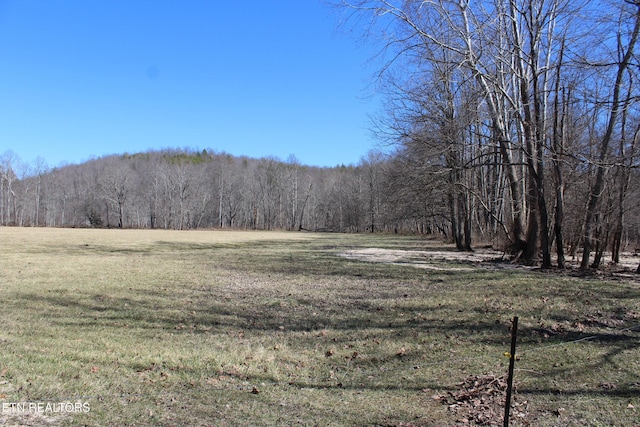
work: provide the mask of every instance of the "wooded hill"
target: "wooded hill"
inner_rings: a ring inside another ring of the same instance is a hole
[[[215,227],[249,229],[323,230],[344,232],[387,231],[431,232],[435,229],[446,230],[446,219],[423,212],[414,212],[404,216],[392,208],[384,177],[382,156],[372,155],[357,166],[322,168],[301,165],[292,157],[286,162],[276,158],[253,159],[209,151],[169,150],[109,156],[49,170],[21,165],[22,177],[16,174],[14,166],[20,162],[10,151],[3,156],[0,207],[0,223],[4,225],[66,227],[101,227],[187,229]]]
[[[469,247],[478,242],[509,246],[508,228],[512,215],[505,197],[508,186],[492,156],[498,156],[497,146],[470,146],[474,150],[484,150],[486,161],[470,164],[465,171],[467,187],[452,185],[449,175],[451,171],[443,157],[406,148],[388,156],[371,152],[356,165],[322,168],[302,165],[293,158],[283,162],[276,158],[254,159],[213,152],[184,149],[108,156],[78,164],[49,169],[42,166],[22,164],[11,152],[4,153],[0,167],[0,224],[21,226],[191,229],[202,228],[273,229],[347,232],[389,232],[437,234],[450,239],[455,239],[455,228],[461,228]],[[572,250],[579,247],[585,207],[593,171],[579,162],[566,164],[567,189],[566,194],[565,238]],[[619,210],[616,174],[609,174],[608,208],[602,212],[601,232],[607,242],[611,239]],[[622,247],[639,240],[640,224],[636,215],[627,215],[623,227]],[[637,212],[639,199],[638,173],[631,173],[628,196],[622,201],[624,211]],[[468,208],[460,205],[462,188]]]

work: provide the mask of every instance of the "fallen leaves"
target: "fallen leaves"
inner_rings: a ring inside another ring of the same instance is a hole
[[[463,424],[488,425],[499,425],[503,420],[505,397],[507,382],[505,377],[487,374],[485,375],[473,375],[466,378],[462,383],[458,384],[459,390],[451,391],[444,395],[433,395],[432,399],[448,406],[448,410],[461,416],[457,421]],[[522,418],[526,417],[527,402],[519,403],[513,397],[511,416]]]

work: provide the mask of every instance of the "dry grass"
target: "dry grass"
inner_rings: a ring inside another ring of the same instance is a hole
[[[374,247],[393,251],[452,250],[447,246],[408,237],[268,232],[71,230],[0,228],[0,402],[89,402],[90,413],[28,416],[0,414],[0,425],[225,425],[453,425],[471,417],[433,397],[458,392],[465,379],[487,373],[503,375],[506,371],[510,318],[520,316],[520,359],[516,365],[517,409],[512,425],[637,425],[640,387],[639,332],[640,306],[638,283],[587,280],[524,270],[478,268],[445,258],[429,261],[432,269],[409,268],[401,262],[373,263],[339,256],[344,253]]]

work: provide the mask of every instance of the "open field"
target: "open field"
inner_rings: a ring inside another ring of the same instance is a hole
[[[513,268],[494,268],[441,256],[428,258],[422,251],[454,252],[451,248],[436,241],[394,236],[263,232],[99,230],[0,228],[0,426],[28,425],[155,426],[299,425],[340,426],[431,426],[477,424],[502,425],[501,386],[507,369],[511,319],[516,314],[520,319],[515,401],[511,426],[639,426],[640,420],[640,283],[631,279],[601,280]],[[16,402],[77,403],[90,411],[16,414]],[[372,260],[372,247],[391,258]],[[414,269],[410,259],[424,265]]]

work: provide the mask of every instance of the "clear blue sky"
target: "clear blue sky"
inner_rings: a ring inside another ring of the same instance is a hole
[[[277,156],[284,160],[292,153],[303,164],[325,166],[355,163],[376,145],[369,132],[369,115],[378,112],[380,102],[370,99],[373,68],[367,64],[373,54],[337,29],[338,14],[319,0],[250,0],[246,1],[184,0],[0,0],[0,154],[12,149],[24,163],[42,157],[50,167],[66,162],[77,163],[99,156],[152,149],[192,147],[254,157]]]

